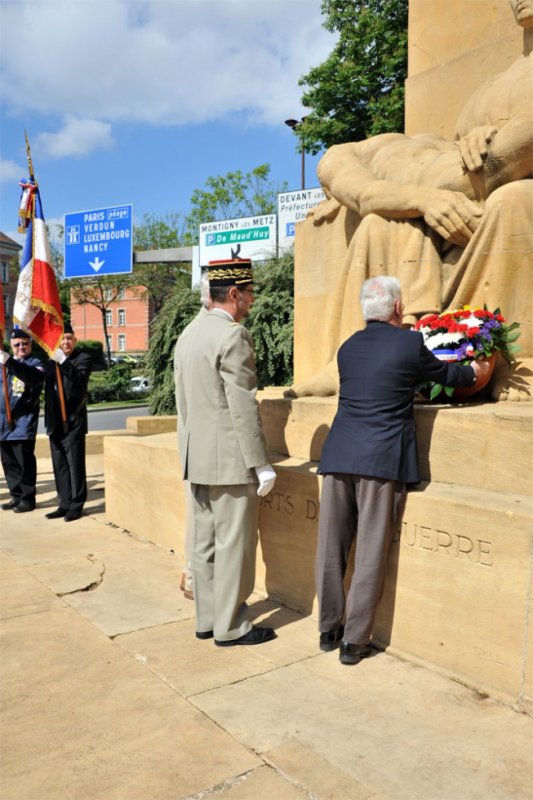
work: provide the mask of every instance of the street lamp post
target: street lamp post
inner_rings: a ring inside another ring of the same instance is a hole
[[[304,190],[305,188],[305,149],[302,143],[301,156],[301,189]],[[289,126],[292,130],[298,130],[302,125],[307,117],[303,117],[301,120],[291,119],[285,120],[285,124]]]

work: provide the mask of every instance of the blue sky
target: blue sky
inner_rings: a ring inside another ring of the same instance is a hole
[[[262,163],[270,163],[272,180],[279,185],[285,180],[291,190],[300,188],[300,160],[294,135],[284,123],[285,118],[299,118],[304,114],[298,78],[329,55],[335,40],[323,28],[319,0],[0,0],[1,49],[0,230],[20,242],[16,229],[20,178],[27,174],[23,131],[27,129],[47,223],[62,222],[64,213],[128,203],[133,204],[136,222],[146,213],[187,212],[193,190],[204,186],[207,177],[237,170],[246,172]],[[306,157],[306,186],[317,186],[315,157]]]

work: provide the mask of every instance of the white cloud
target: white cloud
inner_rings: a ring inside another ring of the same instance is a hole
[[[0,182],[12,182],[20,179],[25,176],[28,167],[24,167],[10,160],[0,160]]]
[[[82,119],[67,115],[63,121],[63,127],[55,133],[45,132],[38,135],[36,142],[36,151],[54,158],[59,158],[67,156],[83,156],[100,149],[110,149],[116,145],[111,134],[111,124],[92,119]]]
[[[3,94],[10,113],[38,112],[69,117],[71,131],[74,120],[143,122],[176,125],[213,120],[235,115],[243,122],[279,125],[280,119],[301,115],[299,77],[326,57],[333,45],[333,38],[321,27],[320,0],[104,0],[20,0],[3,4]],[[53,139],[43,139],[51,151],[63,155],[76,145],[67,127]]]

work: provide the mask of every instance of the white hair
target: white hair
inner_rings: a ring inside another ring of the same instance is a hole
[[[200,285],[200,294],[201,304],[207,309],[209,308],[210,300],[209,280],[207,268],[202,268],[201,274]]]
[[[389,276],[376,276],[365,281],[361,291],[360,299],[363,315],[365,321],[373,320],[388,321],[391,317],[394,311],[394,307],[396,302],[401,299],[401,289],[400,284],[397,278]]]

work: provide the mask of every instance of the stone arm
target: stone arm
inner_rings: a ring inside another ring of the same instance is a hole
[[[494,126],[481,126],[474,129],[467,135],[458,140],[463,170],[474,174],[483,186],[481,193],[485,198],[500,186],[515,181],[533,177],[533,113],[525,113],[509,120],[499,130]]]
[[[379,179],[373,174],[371,162],[377,143],[371,139],[360,143],[334,146],[328,150],[318,166],[318,176],[328,195],[363,217],[373,213],[388,219],[406,219],[423,217],[427,224],[449,242],[465,246],[473,234],[481,216],[481,209],[461,192],[437,188],[422,184]]]

